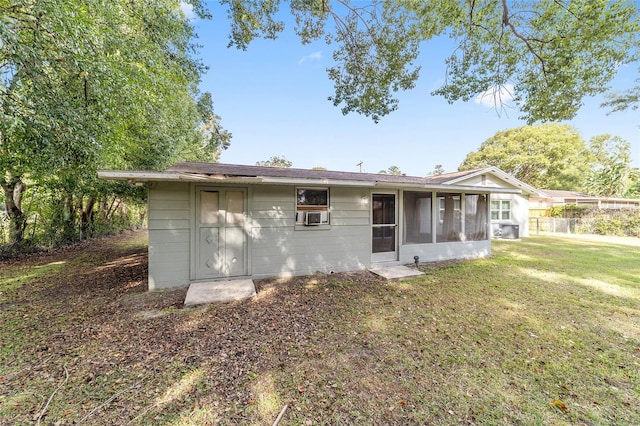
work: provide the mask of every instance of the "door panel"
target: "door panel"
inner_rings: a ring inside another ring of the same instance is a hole
[[[247,237],[244,227],[246,212],[246,190],[242,188],[236,189],[216,189],[197,187],[196,194],[197,216],[196,220],[198,229],[196,230],[197,240],[195,257],[196,261],[195,271],[196,279],[216,278],[247,275]]]
[[[200,192],[200,196],[199,223],[207,225],[215,225],[219,223],[219,191],[212,191],[204,190]]]
[[[242,226],[244,222],[244,191],[226,191],[226,225],[229,226],[233,225]]]
[[[220,237],[218,228],[201,228],[199,232],[199,248],[198,271],[198,275],[201,277],[217,277],[221,268],[219,252],[220,254]]]
[[[245,234],[243,229],[239,228],[227,228],[225,231],[225,262],[224,269],[227,276],[233,276],[244,275],[245,253]]]
[[[372,241],[372,253],[395,252],[395,228],[389,227],[376,227],[372,229],[373,236]]]
[[[397,260],[397,206],[395,193],[387,193],[385,194],[372,194],[372,262],[392,261]]]

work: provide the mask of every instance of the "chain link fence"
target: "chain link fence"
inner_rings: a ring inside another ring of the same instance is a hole
[[[570,218],[544,217],[529,217],[529,231],[531,235],[543,233],[588,234],[615,236],[640,237],[640,210],[591,210],[580,217]]]
[[[529,217],[529,232],[533,234],[538,234],[542,232],[549,233],[575,233],[579,226],[580,219],[576,218],[565,218],[543,217]]]

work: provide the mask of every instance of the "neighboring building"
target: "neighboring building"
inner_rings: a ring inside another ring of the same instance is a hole
[[[597,197],[578,192],[561,190],[555,190],[541,189],[539,194],[530,198],[530,217],[542,217],[549,216],[549,212],[552,207],[556,207],[572,205],[597,209],[610,209],[614,210],[625,209],[640,209],[640,199],[615,198],[605,197]]]
[[[106,179],[148,183],[149,289],[156,289],[188,285],[193,282],[215,280],[232,277],[260,277],[306,275],[319,271],[326,273],[364,269],[377,265],[413,263],[416,255],[420,262],[489,256],[491,252],[491,224],[521,224],[526,231],[526,221],[521,222],[519,208],[522,189],[530,190],[525,185],[494,168],[484,169],[484,173],[463,175],[448,179],[444,175],[423,177],[234,165],[215,163],[179,163],[162,172],[128,171],[99,171],[99,177]]]
[[[518,189],[518,193],[500,193],[492,195],[490,207],[491,228],[493,237],[512,238],[529,237],[529,218],[530,200],[543,195],[540,191],[496,167],[483,168],[443,174],[434,176],[431,181],[451,185],[480,186],[485,187]]]

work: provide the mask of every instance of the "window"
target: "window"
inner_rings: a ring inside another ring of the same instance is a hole
[[[403,242],[406,244],[423,243],[432,243],[432,196],[431,192],[420,192],[404,191],[404,219],[405,225],[404,229]]]
[[[439,219],[440,223],[443,223],[445,219],[445,212],[450,213],[455,213],[459,218],[461,215],[461,206],[460,195],[450,194],[443,195],[439,193],[438,195],[439,215]],[[445,201],[451,202],[452,200],[453,204],[452,205],[446,204],[445,205]],[[450,207],[445,207],[448,205]]]
[[[437,198],[439,217],[438,229],[436,231],[436,242],[440,242],[459,241],[461,238],[462,213],[460,209],[461,205],[461,194],[449,193],[437,193]]]
[[[468,241],[479,241],[487,239],[487,195],[465,194],[465,239]]]
[[[511,220],[511,200],[496,200],[491,202],[491,220]]]
[[[296,188],[296,217],[295,219],[296,225],[325,225],[329,224],[329,188]]]

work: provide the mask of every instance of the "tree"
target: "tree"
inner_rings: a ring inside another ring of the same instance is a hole
[[[338,46],[332,54],[336,64],[328,69],[329,78],[334,81],[335,93],[328,98],[345,113],[355,112],[369,116],[375,121],[398,108],[395,92],[413,88],[421,70],[415,64],[424,42],[445,35],[456,40],[457,45],[448,60],[445,84],[433,93],[444,97],[450,102],[472,99],[481,94],[507,91],[528,122],[569,119],[576,115],[584,97],[604,92],[620,66],[637,60],[640,33],[638,6],[634,1],[584,0],[543,0],[534,2],[442,0],[438,1],[374,0],[362,3],[343,0],[295,0],[288,3],[296,22],[295,29],[304,44],[323,37]],[[284,28],[284,23],[277,17],[282,0],[263,2],[252,0],[224,0],[232,26],[229,45],[244,49],[257,37],[275,39]]]
[[[629,198],[640,198],[640,168],[633,168],[630,172],[630,183],[629,188],[625,196]]]
[[[227,146],[230,135],[220,129],[210,101],[205,93],[198,102],[197,84],[203,68],[193,57],[193,29],[174,0],[160,0],[150,3],[121,0],[73,2],[62,0],[49,0],[0,5],[0,162],[0,180],[11,225],[11,242],[21,242],[26,224],[26,215],[22,203],[28,187],[43,186],[59,200],[56,204],[65,229],[73,229],[80,210],[83,217],[91,217],[96,198],[110,190],[118,190],[116,185],[97,181],[95,169],[108,167],[161,169],[177,159],[215,159],[216,151]],[[192,0],[197,10],[201,10],[198,0]]]
[[[273,156],[268,160],[255,162],[257,166],[271,167],[284,168],[288,168],[292,167],[292,162],[288,160],[283,156]]]
[[[481,144],[479,149],[467,155],[463,163],[459,167],[460,171],[495,166],[532,186],[543,189],[581,190],[583,179],[591,168],[593,161],[585,143],[580,136],[577,130],[568,125],[556,124],[544,124],[533,126],[525,126],[499,132]]]
[[[377,173],[382,174],[386,174],[395,175],[397,176],[402,175],[402,171],[400,170],[398,166],[392,165],[386,170],[381,170]]]
[[[619,137],[606,134],[594,137],[590,141],[589,149],[594,161],[591,172],[587,179],[585,188],[590,194],[605,197],[623,197],[627,195],[632,187],[633,181],[631,162],[631,146],[629,142]]]
[[[441,164],[437,164],[434,168],[434,170],[428,175],[440,175],[445,173],[445,171],[442,165]]]

